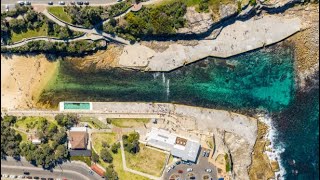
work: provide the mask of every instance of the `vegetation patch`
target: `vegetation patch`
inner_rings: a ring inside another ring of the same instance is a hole
[[[98,119],[94,117],[80,117],[80,121],[83,122],[87,122],[91,124],[91,126],[92,126],[97,129],[109,129],[109,128],[106,124],[102,122]]]
[[[112,123],[110,124],[114,124],[112,125],[123,128],[129,128],[142,126],[150,121],[150,119],[146,118],[113,118],[111,119],[112,118],[106,120]]]
[[[134,154],[126,152],[125,154],[126,156],[126,162],[128,167],[135,170],[139,171],[156,176],[160,177],[161,175],[162,170],[165,165],[166,157],[167,159],[167,154],[153,149],[149,148],[142,144],[139,145],[140,149],[139,153]]]
[[[47,36],[47,26],[48,25],[44,24],[42,26],[36,29],[29,29],[25,32],[19,33],[15,33],[13,30],[12,35],[11,39],[12,41],[13,42],[17,42],[22,40],[25,39],[33,37],[46,36]]]
[[[27,117],[23,117],[17,120],[14,125],[15,127],[16,128],[26,132],[33,131],[37,130],[38,129],[42,127],[44,123],[49,123],[52,128],[56,128],[56,123],[53,121],[48,121],[46,118],[42,117],[37,117],[29,116]]]
[[[103,30],[108,33],[113,34],[117,34],[122,37],[133,41],[138,40],[143,37],[153,35],[153,36],[157,35],[158,36],[171,35],[175,34],[178,29],[184,26],[185,22],[184,16],[186,12],[186,5],[179,1],[174,1],[169,3],[162,5],[146,7],[142,7],[141,11],[135,12],[131,12],[126,15],[123,19],[118,20],[114,20],[110,19],[110,21],[104,25]]]
[[[48,12],[52,13],[55,16],[63,21],[68,22],[66,23],[70,23],[72,22],[71,19],[70,15],[66,12],[65,13],[64,7],[60,6],[51,6],[53,7],[49,7],[47,8]]]
[[[69,158],[71,159],[69,160],[74,161],[81,161],[85,163],[90,167],[91,167],[91,161],[90,157],[80,156],[73,156]]]

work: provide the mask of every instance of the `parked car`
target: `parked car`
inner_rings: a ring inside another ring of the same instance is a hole
[[[121,2],[123,0],[117,0],[117,2]]]
[[[32,176],[27,176],[27,179],[32,179]]]
[[[191,168],[187,168],[187,172],[190,172],[194,170]]]
[[[185,164],[187,164],[187,165],[191,166],[191,163],[189,162]]]
[[[26,177],[23,175],[19,175],[18,178],[20,179],[24,179]]]
[[[49,0],[48,5],[53,5],[53,3],[54,2],[50,1]]]
[[[29,1],[24,1],[24,4],[27,5],[31,5],[31,2]]]
[[[175,165],[172,165],[171,168],[174,169],[175,167]]]
[[[183,161],[182,160],[182,164],[187,164],[187,162]]]
[[[42,180],[46,180],[46,178],[39,178]]]
[[[3,173],[3,177],[8,178],[9,176],[10,175],[4,174]]]
[[[168,173],[171,169],[171,168],[170,166],[167,170]]]
[[[203,157],[207,156],[206,155],[206,151],[203,152]]]
[[[5,8],[6,11],[9,11],[9,5],[6,5]]]
[[[89,5],[89,2],[87,1],[84,2],[85,5]]]
[[[183,173],[183,170],[178,170],[178,173]]]
[[[15,175],[10,175],[9,178],[14,179],[18,177]]]
[[[178,161],[174,164],[178,165],[181,164],[181,161]]]
[[[193,176],[189,178],[192,180],[197,179]]]
[[[58,4],[61,5],[65,5],[65,2],[63,1],[59,1]]]
[[[210,151],[208,151],[206,155],[206,157],[209,157],[210,153]]]
[[[37,176],[33,177],[33,179],[40,179],[38,178],[40,177]]]
[[[55,180],[52,178],[48,178],[48,180]]]
[[[206,169],[205,171],[210,173],[211,172],[213,171],[210,169]]]
[[[24,175],[29,175],[31,173],[29,172],[24,172]]]
[[[82,1],[78,1],[77,4],[78,5],[83,5],[83,2]]]
[[[24,2],[22,1],[18,1],[17,3],[22,6],[24,5]]]

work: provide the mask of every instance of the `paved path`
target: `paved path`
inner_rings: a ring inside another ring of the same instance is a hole
[[[66,178],[70,179],[87,180],[99,180],[104,179],[99,176],[100,175],[95,174],[95,172],[92,176],[89,172],[90,168],[85,165],[81,163],[75,162],[68,162],[61,164],[63,165],[58,166],[51,171],[42,169],[43,168],[36,167],[32,165],[23,158],[22,157],[21,161],[17,161],[10,157],[8,157],[7,160],[1,160],[1,172],[2,174],[23,175],[23,172],[30,172],[30,176],[46,177],[46,178],[50,177],[55,178]]]

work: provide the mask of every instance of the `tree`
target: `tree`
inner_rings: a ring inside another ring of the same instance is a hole
[[[110,147],[108,143],[106,141],[102,141],[102,147],[105,148],[109,148]]]
[[[106,169],[105,175],[105,179],[108,180],[117,180],[119,179],[118,176],[117,172],[114,170],[114,167],[111,163]]]
[[[79,123],[78,122],[78,117],[76,115],[72,114],[65,114],[67,115],[61,114],[59,114],[55,116],[55,119],[60,126],[64,126],[68,128],[69,128],[75,124]]]
[[[96,151],[92,150],[92,153],[91,160],[96,163],[99,161],[99,155],[94,152]]]
[[[108,150],[104,148],[104,150],[103,148],[100,152],[100,156],[103,161],[110,163],[113,161],[113,158],[111,154]]]
[[[60,161],[66,158],[68,154],[67,153],[66,147],[63,145],[58,145],[55,151],[55,159],[59,161]]]
[[[119,143],[114,143],[111,148],[111,151],[114,153],[118,153],[118,149],[120,148],[120,143],[118,142]]]
[[[139,152],[140,148],[139,147],[139,134],[140,133],[134,132],[127,135],[123,135],[123,137],[124,149],[128,152],[135,154],[135,153]]]

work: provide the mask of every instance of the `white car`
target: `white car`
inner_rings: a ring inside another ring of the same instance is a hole
[[[10,176],[6,174],[1,175],[6,178],[8,178]]]
[[[210,173],[211,172],[213,171],[210,169],[206,169],[205,171]]]
[[[65,5],[65,2],[63,1],[59,1],[58,4],[61,5]]]
[[[9,178],[10,178],[14,179],[18,177],[15,175],[10,175]]]
[[[168,167],[167,171],[168,173],[171,169],[171,167]]]
[[[24,1],[17,1],[18,4],[23,5],[24,5]]]
[[[187,168],[187,172],[190,172],[194,170],[191,168]]]

